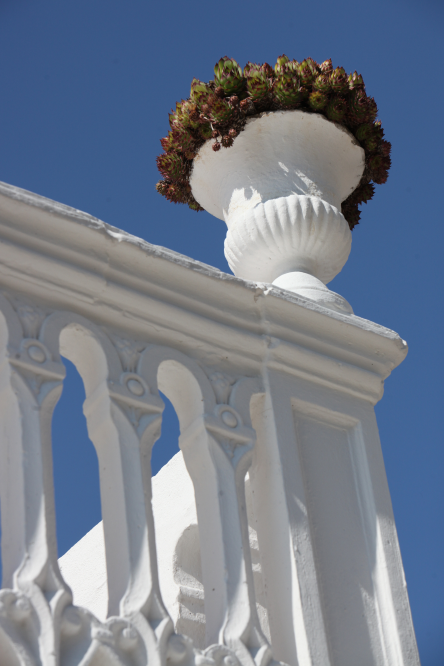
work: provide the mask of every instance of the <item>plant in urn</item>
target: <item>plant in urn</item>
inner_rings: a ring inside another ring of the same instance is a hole
[[[339,273],[347,260],[351,247],[351,230],[359,223],[360,212],[358,206],[372,198],[375,184],[385,183],[390,165],[390,144],[383,140],[382,124],[376,120],[377,106],[366,94],[362,77],[355,72],[348,76],[340,66],[333,70],[331,59],[319,65],[309,58],[300,63],[281,56],[273,69],[268,65],[247,64],[243,71],[235,61],[225,57],[215,66],[215,79],[206,84],[193,79],[190,98],[179,103],[170,117],[171,131],[161,142],[166,153],[158,157],[158,168],[165,178],[156,185],[159,192],[175,203],[187,203],[194,210],[205,210],[226,222],[228,229],[225,244],[225,256],[235,275],[244,279],[270,283],[316,301],[337,311],[351,313],[351,306],[341,297],[324,286]]]

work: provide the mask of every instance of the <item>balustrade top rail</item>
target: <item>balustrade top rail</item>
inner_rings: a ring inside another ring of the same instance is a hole
[[[154,339],[177,346],[179,331],[185,346],[195,349],[197,339],[204,347],[209,343],[210,349],[216,346],[229,353],[228,363],[236,367],[240,363],[254,372],[262,365],[265,349],[273,349],[273,362],[304,373],[304,361],[298,353],[300,349],[323,357],[322,375],[328,375],[325,357],[337,358],[346,365],[374,375],[374,383],[354,381],[351,377],[343,380],[354,392],[364,390],[366,399],[378,401],[382,394],[382,382],[403,359],[407,351],[406,343],[393,331],[359,317],[336,313],[309,300],[267,284],[248,282],[175,252],[146,242],[80,211],[10,185],[0,183],[0,235],[2,246],[0,276],[4,286],[56,304],[98,318],[98,310],[106,325],[131,331],[132,336],[145,335],[148,321]],[[156,325],[163,328],[156,333]]]

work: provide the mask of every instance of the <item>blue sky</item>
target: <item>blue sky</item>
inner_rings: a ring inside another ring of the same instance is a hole
[[[442,189],[443,111],[442,59],[443,5],[437,1],[391,0],[367,2],[237,2],[212,3],[200,1],[152,3],[142,0],[0,0],[0,179],[91,213],[129,232],[228,271],[223,252],[224,224],[206,213],[197,214],[164,201],[153,189],[158,176],[154,159],[161,149],[159,140],[168,130],[168,112],[177,100],[188,96],[191,78],[211,79],[214,64],[223,54],[236,58],[242,66],[249,60],[274,64],[280,53],[301,60],[309,55],[320,62],[331,56],[334,65],[363,73],[368,93],[376,98],[387,139],[393,143],[392,168],[387,184],[377,187],[376,197],[364,208],[361,224],[354,230],[352,253],[344,269],[330,286],[351,302],[356,314],[396,330],[410,345],[408,357],[386,382],[385,396],[376,409],[415,626],[423,666],[441,666],[444,662],[444,482],[444,452],[442,428],[443,326],[443,213],[440,197]],[[63,395],[54,416],[54,451],[59,553],[65,552],[101,518],[96,457],[82,418],[82,384],[71,365]],[[173,410],[168,407],[162,439],[155,446],[154,465],[156,471],[176,449],[177,424]]]

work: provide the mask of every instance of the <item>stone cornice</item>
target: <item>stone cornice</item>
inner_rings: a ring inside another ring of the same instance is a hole
[[[242,362],[243,372],[258,374],[265,362],[271,367],[309,378],[315,382],[336,387],[374,403],[382,396],[383,381],[407,354],[407,344],[393,331],[353,315],[344,315],[327,309],[316,303],[270,285],[245,281],[167,249],[153,245],[104,223],[92,216],[13,186],[0,183],[0,286],[5,293],[28,293],[51,308],[70,309],[134,337],[147,338],[154,342],[180,344],[190,354],[210,366],[216,349],[227,357],[227,369],[235,368]]]

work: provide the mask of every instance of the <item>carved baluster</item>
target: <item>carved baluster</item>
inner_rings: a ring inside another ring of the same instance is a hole
[[[176,410],[181,428],[180,443],[186,465],[194,485],[199,528],[202,568],[204,583],[207,644],[222,643],[213,654],[225,655],[227,647],[234,652],[244,665],[266,665],[272,660],[271,649],[260,628],[255,601],[244,490],[245,475],[250,464],[256,435],[250,423],[249,406],[252,393],[260,390],[253,380],[241,380],[233,387],[234,380],[230,380],[220,373],[212,375],[214,389],[200,366],[187,356],[171,348],[151,346],[142,354],[138,369],[154,392],[157,386],[170,398]]]
[[[165,656],[167,642],[173,630],[172,622],[162,602],[158,579],[153,516],[151,502],[151,451],[160,434],[163,403],[159,396],[152,395],[145,380],[134,371],[143,345],[113,337],[114,347],[107,336],[87,322],[88,338],[72,329],[63,333],[65,355],[77,363],[81,374],[85,381],[86,397],[84,408],[89,435],[97,451],[99,462],[101,495],[109,594],[108,615],[126,617],[142,635],[143,647],[137,633],[122,639],[127,650],[147,655],[151,663],[160,663]],[[90,368],[96,364],[95,377]]]
[[[62,611],[71,601],[71,595],[60,574],[57,562],[57,554],[52,472],[51,421],[54,408],[60,396],[65,372],[64,364],[54,359],[49,349],[37,338],[41,323],[46,314],[36,308],[22,305],[17,308],[21,317],[21,324],[6,299],[1,298],[3,342],[0,376],[1,442],[1,479],[3,587],[13,587],[14,591],[3,591],[1,600],[3,629],[16,643],[25,656],[22,663],[32,663],[33,658],[49,666],[57,663],[59,629]]]
[[[251,463],[255,439],[249,416],[249,403],[252,388],[248,381],[242,380],[233,387],[228,403],[216,404],[211,414],[207,413],[201,418],[196,419],[180,437],[180,443],[186,463],[194,484],[200,536],[202,564],[205,587],[205,601],[208,642],[220,642],[233,650],[244,665],[254,663],[258,666],[268,664],[272,659],[271,649],[261,629],[257,613],[252,572],[245,495],[245,475]],[[217,376],[215,389],[221,394],[223,381]],[[227,386],[226,393],[230,392],[231,386]]]

